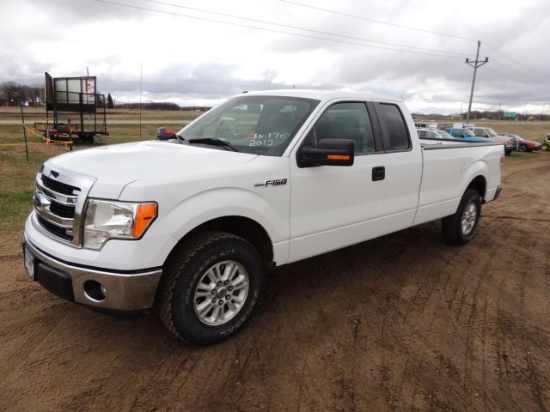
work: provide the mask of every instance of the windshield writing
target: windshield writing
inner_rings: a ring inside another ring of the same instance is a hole
[[[276,156],[281,156],[288,145],[305,120],[319,102],[315,100],[289,97],[243,95],[232,99],[206,113],[190,125],[177,133],[185,140],[181,143],[194,144],[204,144],[215,149],[220,148],[220,144],[211,144],[217,140],[226,142],[237,151]]]

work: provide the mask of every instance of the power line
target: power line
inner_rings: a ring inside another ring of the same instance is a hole
[[[338,15],[346,17],[390,26],[424,33],[454,38],[471,41],[477,41],[476,39],[454,35],[422,29],[377,20],[355,15],[345,13],[310,5],[288,0],[278,0],[278,1],[302,7],[316,10]]]
[[[543,78],[545,82],[548,82],[548,78],[546,75],[539,73],[531,68],[516,60],[511,57],[508,56],[500,51],[494,47],[484,42],[484,46],[488,47],[501,55],[507,59],[524,68],[536,74],[542,78]],[[509,68],[505,65],[501,63],[499,63],[503,66]],[[512,69],[508,68],[511,70],[514,70]]]
[[[271,22],[269,21],[250,18],[237,15],[212,11],[194,7],[184,6],[176,4],[164,2],[157,0],[141,0],[146,2],[161,5],[200,12],[220,16],[233,18],[256,23],[267,24],[275,26],[318,34],[334,36],[346,39],[363,41],[399,47],[414,49],[424,51],[441,53],[463,57],[464,53],[449,52],[425,48],[401,44],[368,39],[361,37],[345,35],[337,33],[311,29],[284,24]]]
[[[441,57],[464,57],[463,53],[450,52],[419,47],[380,41],[317,30],[310,29],[239,16],[191,7],[183,6],[152,0],[142,0],[147,2],[210,14],[262,24],[268,24],[277,27],[308,32],[317,35],[310,35],[302,33],[297,33],[274,29],[265,27],[253,26],[247,24],[185,14],[127,4],[109,0],[92,0],[96,2],[120,6],[145,11],[212,22],[234,26],[290,35],[313,39],[322,40],[365,47],[368,47],[380,49]],[[375,43],[393,47],[386,47],[359,43],[356,41]],[[332,36],[338,38],[319,37],[318,35]]]
[[[492,62],[496,63],[500,65],[510,71],[522,76],[523,79],[526,79],[534,83],[539,84],[540,84],[540,81],[529,76],[519,71],[512,68],[497,60],[492,59]]]
[[[313,6],[290,0],[277,0],[281,2],[315,10],[359,20],[367,21],[378,24],[381,24],[398,28],[420,32],[434,35],[473,41],[475,39],[459,36],[433,31],[407,26],[387,22],[364,17],[341,12],[316,6]],[[483,44],[518,65],[538,75],[547,83],[548,83],[546,76],[538,72],[501,52],[497,49],[483,42]],[[498,62],[492,59],[492,61],[502,65],[509,70],[513,71],[523,76],[530,77],[511,68],[500,62]]]
[[[463,53],[431,49],[389,42],[374,40],[356,36],[352,36],[331,32],[311,29],[247,17],[226,13],[217,12],[194,7],[183,6],[158,0],[141,0],[148,3],[187,10],[194,12],[212,15],[241,21],[229,21],[216,18],[164,10],[122,3],[114,0],[91,0],[100,3],[107,4],[144,11],[192,19],[238,27],[305,38],[363,47],[374,48],[384,50],[448,58],[465,57]],[[414,28],[334,11],[289,0],[277,0],[285,3],[347,17],[395,27],[410,30],[441,36],[456,38],[469,41],[474,39],[449,34]],[[509,70],[525,77],[530,78],[522,73],[507,66],[500,62],[491,60]],[[530,70],[527,66],[521,64],[491,46],[487,45],[493,50],[520,65]],[[268,25],[273,27],[266,27],[261,25]]]
[[[495,73],[505,78],[515,80],[518,84],[525,83],[526,81],[535,87],[541,89],[541,88],[545,90],[550,92],[550,87],[545,85],[541,85],[539,81],[537,81],[525,76],[521,73],[514,70],[513,71],[519,74],[519,76],[515,76],[508,73],[504,73],[493,68],[486,67],[485,69]],[[492,63],[499,63],[493,59],[492,59]],[[510,70],[513,70],[504,66],[502,66]]]

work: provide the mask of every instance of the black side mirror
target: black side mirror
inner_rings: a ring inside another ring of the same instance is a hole
[[[306,167],[323,165],[338,166],[351,166],[354,162],[354,158],[355,144],[353,140],[345,139],[324,139],[319,141],[317,146],[314,147],[308,146],[303,147],[298,157],[298,167],[302,168]]]

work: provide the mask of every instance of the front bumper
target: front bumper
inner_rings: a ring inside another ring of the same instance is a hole
[[[24,237],[23,242],[26,258],[26,268],[32,278],[52,293],[65,299],[85,305],[109,310],[130,311],[140,311],[152,308],[156,291],[162,272],[162,268],[152,268],[139,271],[117,272],[112,272],[102,269],[77,266],[62,261],[43,252]]]

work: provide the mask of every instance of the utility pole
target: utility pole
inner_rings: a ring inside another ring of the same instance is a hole
[[[465,62],[474,68],[473,77],[470,96],[468,110],[467,114],[466,123],[469,123],[472,103],[475,84],[477,68],[488,62],[488,57],[485,58],[485,60],[479,60],[479,55],[481,42],[479,40],[477,43],[477,50],[476,57],[475,61],[471,61],[467,57]]]

